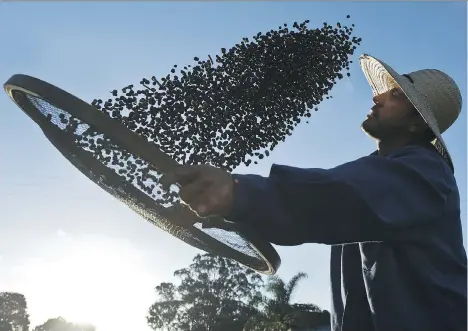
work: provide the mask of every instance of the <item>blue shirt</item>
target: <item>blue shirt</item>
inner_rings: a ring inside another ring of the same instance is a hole
[[[278,245],[297,245],[305,243],[319,243],[331,245],[332,331],[467,331],[467,259],[462,237],[459,194],[456,182],[450,167],[432,146],[409,145],[384,156],[373,154],[331,169],[301,169],[273,164],[268,178],[255,175],[233,175],[239,181],[235,187],[234,208],[228,220],[248,223],[269,241]]]

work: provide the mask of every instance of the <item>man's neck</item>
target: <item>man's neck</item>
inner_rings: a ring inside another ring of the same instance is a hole
[[[409,144],[409,140],[405,138],[403,139],[398,139],[388,140],[382,141],[384,140],[377,141],[377,146],[378,154],[383,156],[387,155],[392,152]]]

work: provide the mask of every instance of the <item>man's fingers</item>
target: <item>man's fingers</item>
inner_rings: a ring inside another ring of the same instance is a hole
[[[179,194],[181,201],[186,204],[201,217],[213,214],[226,213],[225,209],[229,209],[231,202],[232,189],[233,183],[231,175],[223,170],[207,165],[196,165],[192,166],[181,166],[163,176],[160,181],[167,189],[171,184],[180,183],[180,190]]]
[[[182,186],[186,185],[191,182],[194,181],[199,174],[198,166],[180,166],[171,172],[164,174],[160,180],[161,186],[162,184],[163,189],[167,190],[172,185],[178,183]]]
[[[202,194],[207,187],[207,184],[203,181],[198,181],[196,180],[181,188],[180,193],[180,199],[185,203],[190,205],[195,199]]]
[[[221,199],[217,194],[213,194],[213,191],[209,188],[205,188],[202,192],[194,196],[190,202],[190,208],[193,210],[201,217],[211,216],[214,213],[216,213],[217,206],[219,206]]]
[[[170,187],[172,185],[176,183],[175,177],[173,173],[166,173],[160,178],[159,182],[161,185],[163,189],[167,191]]]
[[[177,180],[181,185],[183,181],[187,183],[190,182],[195,179],[198,175],[200,171],[200,166],[198,165],[187,165],[185,166],[181,166],[175,169],[174,170],[173,172]]]
[[[210,190],[205,190],[199,194],[193,197],[193,198],[190,203],[190,208],[197,213],[198,216],[202,217],[207,216],[212,208],[211,201],[210,202],[211,192],[208,191]]]

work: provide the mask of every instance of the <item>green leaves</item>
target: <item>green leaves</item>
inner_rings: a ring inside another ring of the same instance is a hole
[[[0,292],[0,331],[29,331],[29,324],[30,326],[29,315],[27,312],[27,302],[25,296],[19,293],[5,292]],[[56,317],[48,320],[44,323],[35,327],[32,331],[94,331],[96,330],[94,326],[89,324],[76,324],[68,322],[63,317]]]
[[[330,321],[330,314],[326,311],[322,312],[320,308],[313,304],[296,304],[292,303],[292,295],[297,288],[300,281],[308,277],[306,273],[299,272],[286,283],[284,280],[277,276],[269,276],[267,284],[265,288],[270,295],[269,297],[264,297],[263,302],[263,307],[261,314],[251,317],[247,323],[244,331],[285,331],[294,326],[310,329],[322,325],[327,325]]]
[[[147,318],[148,324],[155,330],[181,331],[206,330],[241,330],[249,317],[257,313],[259,307],[262,302],[260,290],[263,286],[263,281],[261,276],[251,270],[244,267],[233,261],[209,254],[197,255],[193,258],[193,262],[189,267],[175,271],[173,275],[179,279],[178,284],[168,283],[162,283],[155,288],[159,299],[150,308]]]
[[[29,316],[27,312],[27,305],[25,297],[19,293],[9,292],[0,292],[0,331],[28,331],[30,322],[29,320]]]
[[[61,317],[50,319],[43,324],[35,327],[33,331],[94,331],[97,329],[93,325],[87,324],[75,324],[67,321]]]
[[[177,285],[173,283],[162,283],[155,288],[159,299],[149,308],[148,323],[154,330],[181,331],[285,331],[295,325],[309,328],[328,324],[330,320],[330,314],[313,304],[300,304],[292,303],[292,297],[300,282],[308,276],[301,272],[292,277],[287,283],[278,276],[270,276],[266,285],[260,275],[230,260],[208,254],[194,256],[193,262],[189,267],[175,271],[173,275],[179,279]],[[265,289],[269,296],[264,296]]]

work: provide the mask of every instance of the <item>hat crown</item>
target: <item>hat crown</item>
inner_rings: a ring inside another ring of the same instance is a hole
[[[454,80],[448,74],[436,69],[424,69],[422,70],[418,70],[405,75],[408,78],[412,80],[413,86],[425,100],[427,105],[430,109],[433,117],[436,122],[441,133],[445,131],[453,124],[460,114],[462,106],[462,99],[460,90]]]

